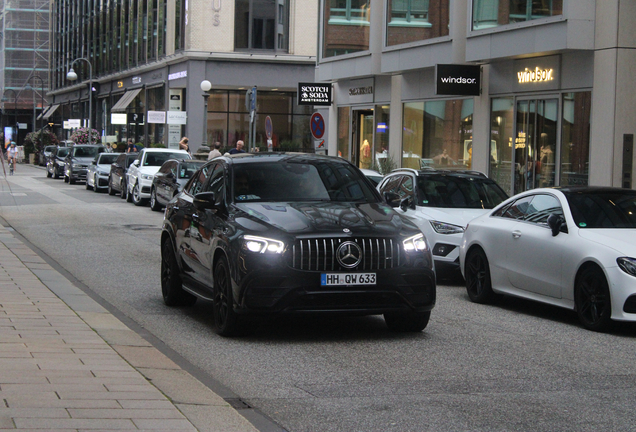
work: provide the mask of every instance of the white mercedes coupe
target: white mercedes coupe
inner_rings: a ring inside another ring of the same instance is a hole
[[[595,331],[606,331],[612,328],[613,321],[636,321],[636,191],[609,187],[563,187],[536,189],[520,193],[502,203],[490,212],[471,221],[462,238],[459,257],[461,270],[465,278],[468,295],[471,301],[478,303],[491,303],[501,294],[520,297],[574,310],[585,328]]]

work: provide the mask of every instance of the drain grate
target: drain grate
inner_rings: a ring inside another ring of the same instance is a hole
[[[241,399],[239,398],[225,398],[224,400],[231,405],[234,409],[239,410],[247,409],[251,409],[252,407]]]

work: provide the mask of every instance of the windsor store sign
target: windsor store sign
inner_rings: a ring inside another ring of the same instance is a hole
[[[509,78],[513,80],[513,89],[516,91],[535,91],[554,90],[559,89],[560,83],[560,55],[543,57],[524,59],[515,61],[512,69],[510,72],[514,73],[514,79],[511,75]]]

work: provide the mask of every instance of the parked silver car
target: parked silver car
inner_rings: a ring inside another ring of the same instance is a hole
[[[121,153],[99,153],[88,167],[86,181],[86,189],[88,190],[92,189],[97,192],[108,187],[111,164],[115,162]]]

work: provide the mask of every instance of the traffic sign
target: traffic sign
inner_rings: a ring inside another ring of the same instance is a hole
[[[272,139],[273,129],[272,121],[270,116],[267,116],[265,120],[265,125],[266,135],[268,139]]]
[[[312,135],[315,139],[320,140],[324,136],[325,130],[325,123],[324,119],[320,113],[314,113],[311,117],[310,123],[310,127]]]

